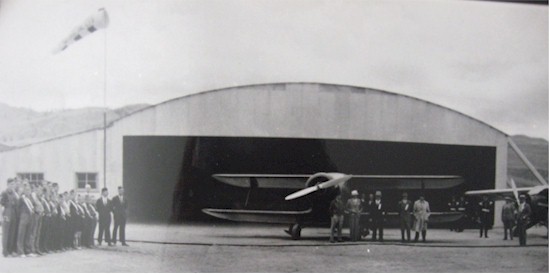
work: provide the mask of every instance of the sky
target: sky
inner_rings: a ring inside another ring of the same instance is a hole
[[[487,123],[511,135],[521,134],[548,139],[549,66],[548,6],[480,1],[403,1],[283,0],[271,1],[203,0],[189,1],[177,0],[0,0],[0,103],[43,111],[92,106],[103,106],[105,85],[107,107],[116,107],[139,103],[156,104],[173,98],[208,90],[241,85],[281,82],[317,82],[361,86],[407,95],[448,107]],[[109,12],[110,24],[106,29],[96,32],[73,44],[61,53],[53,54],[53,49],[76,27],[102,6]]]

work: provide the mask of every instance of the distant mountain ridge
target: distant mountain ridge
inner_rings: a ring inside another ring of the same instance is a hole
[[[31,109],[12,107],[0,102],[0,151],[53,138],[83,131],[103,126],[103,108],[87,108],[42,112],[38,112]],[[534,138],[523,135],[511,136],[514,141],[543,177],[548,181],[549,148],[548,141],[540,138]],[[536,179],[511,148],[508,148],[508,172],[519,186],[531,186],[539,184]],[[114,109],[107,109],[108,122],[121,118],[149,106],[145,104],[136,104]]]
[[[65,135],[103,126],[103,115],[104,109],[96,107],[39,112],[30,109],[14,107],[0,103],[0,135],[0,151],[10,147],[25,145]],[[130,105],[115,109],[107,109],[107,119],[108,123],[112,121],[128,115],[134,112],[149,106],[146,104],[137,104],[135,105]]]

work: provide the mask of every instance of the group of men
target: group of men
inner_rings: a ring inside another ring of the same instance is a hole
[[[504,228],[504,240],[508,240],[508,236],[513,241],[513,228],[517,226],[519,238],[520,238],[520,245],[526,245],[526,229],[530,220],[531,210],[530,205],[526,202],[526,198],[525,194],[521,194],[519,197],[520,204],[515,204],[513,197],[505,197],[506,203],[502,208],[501,218]],[[475,216],[480,229],[479,238],[483,237],[488,238],[488,231],[491,226],[493,214],[494,202],[489,199],[489,196],[484,195],[477,205],[477,210]],[[459,201],[454,198],[448,203],[450,211],[463,213],[467,216],[471,214],[472,209],[469,204],[462,195]],[[463,218],[454,224],[456,225],[451,229],[461,233],[464,228],[464,222],[468,218]]]
[[[105,233],[105,240],[110,246],[116,243],[116,232],[120,227],[120,240],[123,245],[127,245],[125,241],[125,230],[127,202],[124,198],[124,188],[118,187],[119,195],[112,199],[108,199],[108,191],[105,187],[102,191],[102,197],[95,201],[93,196],[89,194],[89,190],[82,195],[73,190],[60,193],[58,184],[46,181],[33,182],[17,177],[7,179],[7,187],[0,195],[0,204],[3,210],[2,215],[2,244],[4,257],[34,257],[54,252],[95,247],[94,238],[96,227],[99,221],[98,242],[101,246],[103,233]],[[111,213],[114,217],[115,223],[113,231],[113,240],[111,241],[109,229],[111,220]]]
[[[526,197],[524,193],[519,196],[519,204],[516,205],[512,198],[508,197],[506,199],[506,203],[503,207],[501,216],[504,227],[504,240],[508,240],[508,231],[509,233],[510,240],[513,240],[513,229],[516,225],[517,227],[519,239],[519,243],[522,247],[526,245],[526,231],[529,224],[532,211],[530,205],[526,201]]]
[[[382,193],[376,190],[375,195],[370,194],[368,200],[359,198],[359,194],[357,190],[353,190],[349,199],[344,203],[340,194],[332,201],[329,208],[331,219],[331,231],[330,242],[334,242],[336,235],[338,236],[338,241],[342,241],[342,230],[344,218],[344,214],[349,214],[350,237],[351,241],[358,241],[369,234],[369,230],[372,230],[372,241],[383,241],[384,222],[386,215],[386,208],[382,201]],[[427,224],[430,213],[429,203],[425,200],[423,195],[420,195],[419,199],[413,203],[408,198],[408,194],[403,192],[402,199],[398,203],[398,209],[400,224],[402,242],[411,241],[410,231],[413,227],[415,231],[415,243],[419,240],[420,235],[422,235],[422,240],[426,242]],[[361,224],[361,216],[363,212],[368,212],[368,216],[366,224]],[[411,215],[415,217],[413,221]]]
[[[470,205],[468,201],[466,200],[464,196],[461,196],[457,201],[454,195],[448,204],[448,208],[450,212],[458,212],[463,214],[466,216],[468,216],[468,212],[470,209]],[[465,223],[467,219],[467,217],[465,217],[454,223],[450,229],[451,231],[462,232],[464,231]]]
[[[382,195],[381,191],[376,191],[375,195],[369,194],[369,199],[365,201],[364,194],[361,199],[357,190],[353,190],[349,199],[345,203],[339,194],[331,203],[329,208],[331,219],[331,231],[330,242],[334,242],[337,233],[338,241],[342,241],[342,230],[345,214],[349,214],[350,240],[357,241],[368,235],[371,229],[373,241],[383,241],[384,224],[386,213],[386,208],[382,202]],[[425,243],[430,209],[429,204],[421,193],[418,200],[413,203],[408,199],[408,195],[405,191],[397,205],[401,234],[401,242],[411,241],[410,233],[413,228],[416,233],[414,242],[418,241],[420,234]],[[506,197],[506,203],[502,209],[502,221],[505,229],[504,240],[508,240],[508,235],[513,241],[513,227],[517,226],[520,241],[520,245],[526,245],[526,230],[530,220],[531,210],[530,206],[526,201],[526,196],[522,193],[519,198],[520,203],[516,205],[510,197]],[[485,194],[477,206],[477,220],[480,226],[480,237],[488,238],[488,231],[491,226],[494,204]],[[467,218],[470,207],[468,202],[463,196],[457,201],[453,196],[452,201],[448,203],[450,211],[462,213],[466,216],[452,225],[451,231],[463,232],[464,228],[464,222]],[[367,212],[369,217],[361,219],[361,214]]]

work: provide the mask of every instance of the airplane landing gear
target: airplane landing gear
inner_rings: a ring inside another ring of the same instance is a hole
[[[290,235],[293,240],[299,240],[301,236],[301,229],[302,229],[300,225],[298,224],[291,224],[288,230],[285,230],[286,233]]]

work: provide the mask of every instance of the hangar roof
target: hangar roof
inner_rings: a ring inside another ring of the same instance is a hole
[[[113,124],[130,116],[132,116],[151,108],[154,108],[177,101],[188,98],[218,92],[229,90],[246,88],[267,86],[286,85],[310,85],[333,86],[349,87],[350,88],[366,91],[377,92],[400,97],[407,98],[412,100],[429,104],[442,109],[442,110],[454,112],[468,119],[475,121],[504,135],[509,136],[506,133],[483,121],[453,109],[428,101],[411,96],[388,91],[377,89],[350,85],[315,82],[277,82],[273,83],[265,83],[245,85],[240,85],[221,88],[203,91],[190,94],[170,99],[157,104],[146,107],[130,114],[130,115],[122,117],[112,121],[108,126],[109,128]]]

